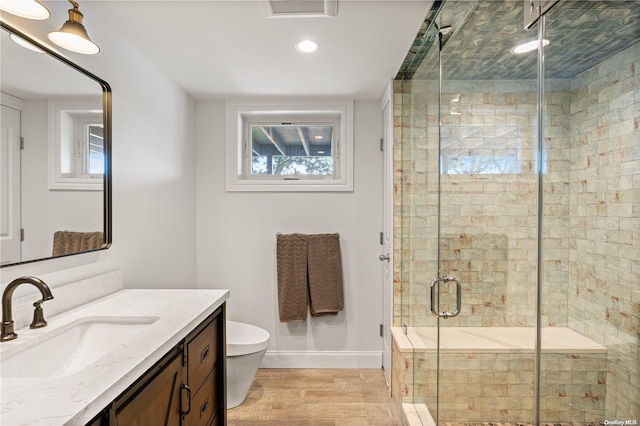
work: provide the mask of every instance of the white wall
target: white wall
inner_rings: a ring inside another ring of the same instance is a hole
[[[194,101],[174,83],[161,74],[131,46],[102,24],[91,12],[89,5],[83,9],[90,36],[101,46],[101,52],[93,57],[60,51],[64,55],[105,80],[112,86],[113,95],[113,246],[106,251],[0,269],[2,285],[21,275],[35,275],[43,279],[52,287],[120,268],[125,287],[182,288],[195,287],[196,278],[195,259],[195,238]],[[55,29],[68,18],[69,3],[55,1],[46,3],[53,16],[45,21],[30,21],[2,13],[3,20],[42,41],[47,41],[46,33]]]
[[[0,269],[2,285],[21,275],[36,275],[54,287],[114,269],[121,269],[125,287],[153,288],[193,288],[231,288],[227,317],[260,325],[271,333],[270,361],[273,365],[292,366],[379,367],[381,362],[378,326],[381,320],[381,292],[378,235],[381,224],[381,154],[378,149],[381,132],[381,115],[378,101],[355,102],[355,189],[353,193],[226,193],[224,188],[225,110],[223,101],[195,102],[173,83],[163,76],[134,49],[95,19],[90,19],[90,5],[84,14],[92,38],[101,46],[102,52],[94,57],[63,53],[110,83],[113,92],[113,245],[110,250]],[[345,310],[336,317],[322,317],[291,324],[279,324],[277,309],[274,252],[275,232],[340,232],[342,243],[345,285]],[[46,2],[53,15],[48,21],[31,22],[3,14],[7,22],[41,40],[65,19],[67,2]]]
[[[382,153],[378,150],[381,134],[381,113],[378,101],[357,101],[354,108],[355,166],[355,190],[351,193],[253,193],[225,192],[225,101],[200,101],[196,106],[197,230],[198,288],[230,288],[231,296],[227,304],[227,315],[229,319],[256,324],[271,333],[271,343],[265,362],[267,366],[288,367],[332,366],[337,367],[381,367],[379,327],[381,320],[381,294],[379,233],[381,229],[382,181]],[[304,322],[280,323],[278,317],[275,272],[275,236],[277,232],[323,233],[336,232],[340,233],[345,285],[345,310],[336,316],[309,318]]]

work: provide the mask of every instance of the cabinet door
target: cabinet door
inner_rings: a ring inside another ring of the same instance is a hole
[[[114,403],[115,414],[112,418],[112,425],[125,426],[148,426],[152,425],[179,426],[181,421],[181,405],[180,396],[182,380],[182,352],[174,354],[167,362],[162,364],[159,371],[151,370],[147,376],[151,376],[148,381],[142,380],[142,386],[126,393]]]

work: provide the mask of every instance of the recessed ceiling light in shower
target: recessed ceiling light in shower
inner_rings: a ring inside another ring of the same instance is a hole
[[[537,39],[518,44],[518,45],[509,50],[513,54],[523,54],[532,51],[536,50],[538,46],[538,41]],[[546,39],[542,39],[543,46],[546,46],[550,44],[550,41]]]

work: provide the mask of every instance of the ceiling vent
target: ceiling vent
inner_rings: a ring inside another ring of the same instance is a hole
[[[337,12],[337,0],[268,0],[267,13],[269,17],[311,17],[336,16]]]

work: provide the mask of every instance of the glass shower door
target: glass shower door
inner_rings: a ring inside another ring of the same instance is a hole
[[[511,54],[508,47],[514,40],[535,37],[522,29],[523,2],[481,0],[474,2],[447,1],[437,21],[442,41],[439,101],[439,180],[438,273],[431,288],[433,308],[438,315],[438,401],[437,420],[440,425],[480,422],[534,423],[535,371],[535,347],[538,213],[536,53],[524,56]]]

